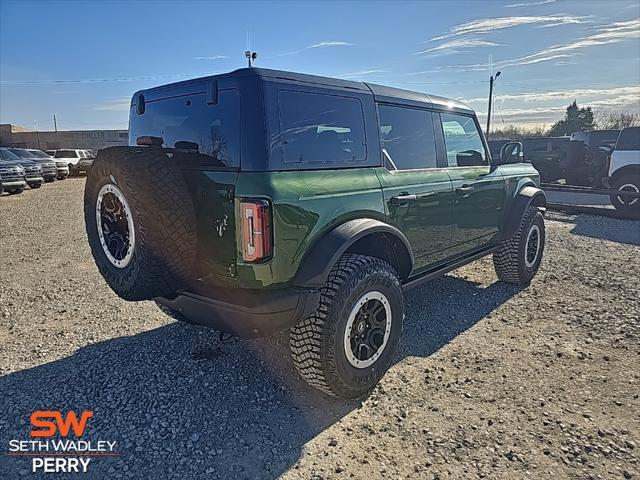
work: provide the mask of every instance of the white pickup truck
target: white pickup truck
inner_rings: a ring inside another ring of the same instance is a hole
[[[615,148],[608,160],[608,176],[603,179],[603,185],[613,190],[640,193],[640,127],[626,127],[620,133]],[[638,197],[616,195],[613,192],[610,197],[612,203],[616,209],[640,214],[640,198]]]

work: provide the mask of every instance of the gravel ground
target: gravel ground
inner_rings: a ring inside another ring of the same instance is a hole
[[[548,247],[540,273],[529,287],[522,290],[496,282],[490,259],[485,259],[409,293],[403,342],[396,363],[371,396],[362,403],[333,400],[306,386],[297,378],[287,354],[285,335],[269,340],[219,342],[216,332],[173,322],[149,302],[128,303],[113,295],[96,270],[86,242],[82,216],[83,179],[71,179],[0,200],[0,444],[7,451],[9,439],[29,439],[29,415],[36,409],[94,410],[83,439],[117,441],[118,458],[93,458],[88,474],[73,478],[197,479],[202,478],[397,478],[458,479],[480,478],[591,479],[640,478],[640,222],[547,214]],[[1,456],[0,479],[31,477],[30,459]]]

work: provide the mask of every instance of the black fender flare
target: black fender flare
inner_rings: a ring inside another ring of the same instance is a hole
[[[324,286],[331,270],[340,257],[356,242],[370,234],[379,233],[390,235],[401,241],[410,256],[409,274],[414,264],[413,253],[408,240],[404,234],[396,228],[381,221],[369,218],[361,218],[347,221],[337,226],[325,234],[315,244],[301,262],[294,280],[294,286],[306,288],[319,288]]]
[[[524,186],[515,196],[512,202],[509,210],[505,217],[500,240],[506,240],[512,237],[516,232],[520,224],[522,217],[529,206],[533,205],[544,211],[547,203],[545,192],[538,187],[530,186]]]

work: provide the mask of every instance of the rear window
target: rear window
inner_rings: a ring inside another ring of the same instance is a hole
[[[283,148],[284,162],[305,164],[316,163],[346,163],[366,160],[366,143],[363,110],[360,100],[356,98],[334,95],[289,91],[281,91],[279,96],[280,129]]]
[[[387,161],[391,160],[397,169],[402,170],[432,168],[437,167],[435,138],[433,127],[432,115],[430,111],[391,106],[380,105],[379,110],[381,145],[388,156]]]
[[[55,155],[56,158],[78,158],[77,152],[74,150],[56,150]]]
[[[240,168],[240,97],[237,90],[220,90],[216,105],[207,103],[205,94],[185,96],[146,103],[144,114],[138,115],[132,109],[131,120],[130,143],[135,144],[138,137],[148,136],[162,138],[163,147],[180,149],[178,160],[221,167]]]
[[[640,127],[630,127],[622,130],[618,139],[616,146],[616,150],[640,150]]]

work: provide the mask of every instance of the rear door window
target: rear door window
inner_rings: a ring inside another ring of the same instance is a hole
[[[409,108],[396,106],[380,105],[379,110],[381,145],[386,161],[392,161],[394,167],[400,170],[420,169],[437,167],[435,137],[433,128],[432,115],[430,111]]]
[[[640,150],[640,127],[630,127],[622,130],[616,145],[616,150]]]
[[[447,113],[441,113],[440,115],[444,134],[448,165],[451,167],[462,166],[482,166],[488,164],[485,150],[477,124],[474,117],[459,114]]]
[[[279,106],[280,126],[284,163],[312,164],[345,163],[362,161],[366,159],[366,143],[363,110],[360,100],[352,97],[284,90],[279,93]]]

